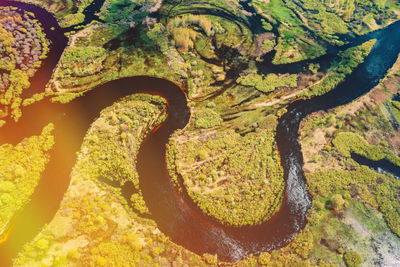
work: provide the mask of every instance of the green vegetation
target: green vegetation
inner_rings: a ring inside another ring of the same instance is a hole
[[[342,211],[347,203],[346,202],[341,194],[334,194],[329,202],[327,202],[327,207],[330,209],[335,210],[333,211],[338,212]]]
[[[108,9],[108,13],[103,16],[104,21],[116,27],[127,27],[125,28],[133,27],[136,23],[140,23],[148,14],[148,12],[139,12],[136,10],[142,6],[146,1],[136,1],[134,2],[126,0],[113,0],[110,4],[110,8]]]
[[[267,52],[272,51],[276,44],[274,40],[265,39],[264,41],[263,39],[263,44],[262,42],[261,49],[265,52],[263,53]]]
[[[263,16],[275,25],[279,25],[278,29],[279,35],[275,49],[277,52],[273,60],[273,64],[281,64],[299,61],[306,59],[317,57],[325,53],[325,49],[313,38],[312,34],[303,27],[302,22],[288,6],[289,6],[285,1],[277,0],[266,1],[257,0],[251,2]],[[286,22],[281,24],[278,22]]]
[[[143,95],[139,94],[126,98],[110,107],[103,110],[100,117],[96,122],[96,127],[92,125],[92,130],[81,145],[86,148],[87,155],[81,158],[75,168],[79,169],[81,179],[94,179],[105,178],[118,183],[122,186],[128,181],[132,182],[136,191],[131,197],[132,204],[135,209],[144,213],[149,213],[146,207],[139,188],[139,178],[131,158],[136,158],[139,148],[141,142],[151,128],[155,127],[164,121],[166,117],[165,112],[166,108],[164,99],[158,96]],[[90,165],[90,161],[99,163],[90,168],[84,167]],[[142,129],[139,131],[131,131],[134,129]]]
[[[203,109],[198,111],[197,111],[194,116],[194,123],[197,128],[210,128],[218,126],[222,123],[222,119],[219,114],[211,109]]]
[[[90,26],[85,30],[87,34],[76,40],[75,45],[67,48],[55,72],[49,89],[55,92],[61,91],[66,92],[80,92],[85,91],[97,85],[119,78],[138,75],[148,75],[171,79],[180,82],[179,78],[182,74],[179,70],[175,73],[173,67],[168,67],[168,57],[159,49],[166,49],[163,37],[164,32],[164,28],[160,28],[160,24],[155,24],[149,32],[145,26],[139,26],[134,29],[123,27],[101,27],[97,25]]]
[[[346,157],[350,157],[350,153],[353,152],[360,155],[372,160],[377,161],[382,159],[386,159],[390,161],[394,164],[400,166],[400,158],[382,144],[378,145],[371,145],[366,142],[361,136],[355,133],[349,132],[340,132],[335,138],[332,142],[335,148]]]
[[[64,53],[64,57],[60,67],[60,71],[59,78],[63,78],[76,77],[82,76],[82,77],[95,74],[102,70],[102,64],[106,57],[106,52],[104,48],[100,47],[92,47],[89,46],[85,47],[78,47],[68,50]]]
[[[202,31],[206,36],[210,36],[214,35],[218,33],[222,33],[225,31],[222,27],[218,22],[212,22],[212,20],[203,15],[184,15],[180,17],[177,17],[169,21],[167,27],[170,33],[172,34],[175,46],[183,50],[183,51],[187,51],[189,48],[193,48],[196,41],[198,35],[197,31]],[[198,29],[195,28],[198,27]]]
[[[327,197],[331,194],[343,190],[349,191],[353,196],[357,196],[363,201],[373,207],[377,208],[383,213],[390,228],[398,235],[400,235],[399,213],[400,209],[400,204],[395,193],[400,187],[400,180],[396,179],[391,175],[386,175],[380,174],[372,170],[365,166],[360,166],[350,158],[350,153],[353,152],[359,154],[372,160],[386,159],[399,166],[399,158],[387,147],[387,143],[381,142],[376,145],[369,144],[360,134],[367,134],[365,127],[358,128],[358,124],[348,117],[345,121],[343,117],[337,116],[336,119],[340,119],[346,122],[334,135],[330,134],[330,138],[332,141],[333,147],[324,150],[317,159],[317,163],[327,162],[334,163],[331,168],[336,169],[322,169],[306,175],[309,191],[315,196]],[[369,126],[368,130],[377,129],[378,132],[386,134],[391,131],[380,116],[376,116],[368,120],[364,117],[360,122],[362,126],[367,122]],[[326,121],[331,121],[331,125],[321,124],[316,127],[332,127],[332,121],[338,125],[342,124],[342,122],[329,119]],[[315,131],[315,129],[310,128],[306,131]],[[362,117],[368,116],[364,111]],[[377,111],[369,111],[369,113],[376,112]]]
[[[54,139],[51,133],[54,127],[51,123],[42,129],[42,133],[38,136],[33,136],[25,139],[15,146],[8,144],[4,144],[0,146],[0,237],[4,236],[10,227],[11,219],[19,211],[29,202],[30,198],[39,182],[41,175],[45,168],[46,164],[49,160],[49,151],[54,144]]]
[[[267,220],[279,209],[283,196],[284,185],[283,174],[276,148],[273,129],[262,130],[257,133],[250,133],[243,137],[236,133],[232,132],[216,133],[210,132],[200,138],[188,136],[183,139],[178,135],[171,139],[167,154],[168,166],[173,179],[179,187],[179,177],[183,178],[183,183],[189,195],[204,212],[225,224],[238,226],[259,224]]]
[[[158,23],[146,16],[154,11],[149,1],[136,2],[129,5],[122,1],[106,1],[99,16],[106,21],[108,26],[104,27],[94,23],[89,26],[79,33],[79,37],[74,40],[74,47],[68,47],[57,68],[49,89],[56,92],[61,91],[65,92],[69,91],[78,92],[87,90],[99,84],[118,78],[137,75],[147,75],[168,78],[188,87],[189,96],[198,97],[221,89],[224,85],[214,83],[225,81],[228,70],[232,73],[240,73],[249,59],[245,55],[253,49],[251,31],[241,24],[211,15],[201,15],[183,14],[172,17],[165,22]],[[83,59],[71,60],[71,56],[75,54],[77,49],[85,54],[91,55],[89,64],[85,64]],[[210,62],[204,58],[219,62]]]
[[[52,98],[49,100],[52,102],[58,102],[64,104],[68,103],[74,99],[83,95],[84,92],[75,93],[73,92],[62,92],[60,93],[51,93]]]
[[[54,1],[49,1],[50,6],[45,6],[49,2],[45,1],[42,1],[47,3],[40,3],[47,9],[51,9],[59,20],[60,27],[69,27],[84,22],[84,16],[83,11],[93,0],[56,0]]]
[[[398,196],[400,181],[389,174],[380,174],[365,166],[360,166],[350,158],[350,153],[356,153],[373,160],[387,159],[398,166],[397,144],[392,138],[396,135],[396,131],[388,120],[388,115],[384,106],[385,100],[376,98],[384,91],[388,102],[391,102],[392,94],[397,93],[398,76],[392,75],[398,72],[398,61],[389,73],[372,92],[348,105],[331,110],[328,114],[320,112],[309,117],[301,124],[301,141],[305,164],[304,168],[308,188],[313,197],[313,206],[310,212],[306,229],[310,228],[315,240],[314,247],[310,253],[311,257],[321,258],[325,261],[342,265],[357,266],[362,263],[366,265],[372,265],[382,254],[376,254],[376,248],[381,248],[383,243],[391,242],[396,248],[399,244],[398,237],[400,235],[399,218],[400,204]],[[394,234],[388,233],[388,227]]]
[[[394,107],[398,110],[400,110],[400,102],[395,100],[394,100],[391,102]]]
[[[212,11],[208,13],[216,13],[220,12],[222,18],[224,14],[233,14],[239,23],[244,24],[248,21],[245,15],[241,13],[240,4],[236,1],[203,0],[201,0],[194,2],[190,0],[174,0],[172,1],[164,2],[160,9],[160,13],[164,19],[168,20],[169,18],[173,18],[185,14],[196,14],[198,10],[205,10]]]
[[[361,255],[355,251],[348,251],[344,254],[344,258],[347,266],[350,267],[358,267],[363,261],[363,259]]]
[[[363,62],[365,58],[369,53],[375,43],[375,40],[371,40],[359,46],[350,48],[343,52],[340,62],[336,64],[334,63],[330,70],[329,70],[324,78],[315,85],[310,88],[304,95],[308,97],[322,95],[328,92],[337,86],[341,82],[345,79],[345,77],[351,73],[357,66]]]
[[[309,68],[310,71],[314,74],[316,74],[318,71],[320,67],[320,65],[318,64],[311,63],[308,68]]]
[[[335,34],[346,34],[348,31],[348,27],[347,23],[338,16],[327,4],[328,1],[304,0],[295,0],[293,1],[286,1],[288,4],[296,13],[304,15],[304,19],[303,17],[302,20],[306,27],[310,29],[314,32],[319,35],[323,38],[329,41],[333,42],[334,37],[332,36]]]
[[[156,1],[106,0],[98,16],[106,23],[93,22],[77,33],[71,33],[70,45],[62,56],[49,85],[49,95],[56,95],[52,100],[65,103],[100,84],[123,77],[146,75],[167,78],[181,85],[186,91],[193,116],[188,126],[172,136],[167,152],[168,168],[177,188],[185,190],[203,212],[230,226],[257,225],[267,220],[280,208],[284,190],[283,174],[275,141],[276,120],[286,111],[285,107],[296,97],[321,95],[331,90],[358,66],[370,52],[374,41],[343,51],[339,62],[334,62],[324,78],[318,64],[312,64],[300,74],[260,74],[255,71],[255,62],[268,52],[275,48],[274,64],[283,64],[317,57],[324,54],[328,46],[343,45],[341,35],[364,33],[387,25],[398,16],[393,10],[400,10],[399,4],[394,1],[338,0],[254,0],[250,3],[263,18],[260,25],[267,33],[256,34],[248,22],[253,18],[237,1],[198,0]],[[171,242],[157,227],[154,221],[144,218],[150,214],[141,193],[134,160],[142,140],[150,130],[164,121],[166,104],[160,97],[137,95],[125,99],[104,110],[87,134],[72,175],[71,184],[55,217],[32,242],[26,245],[15,261],[15,265],[67,265],[114,266],[126,262],[140,266],[225,266],[216,255],[205,254],[201,257]],[[313,117],[302,125],[303,145],[314,140],[318,145],[303,149],[305,161],[304,169],[308,188],[314,199],[306,227],[295,236],[291,243],[270,253],[264,252],[257,256],[252,255],[234,264],[238,266],[356,266],[362,262],[368,266],[375,262],[370,255],[378,255],[372,248],[379,243],[380,234],[389,234],[389,228],[400,236],[400,182],[389,175],[379,174],[364,166],[360,166],[349,158],[351,151],[374,160],[385,158],[398,165],[397,146],[389,141],[396,135],[379,109],[367,103],[367,111],[345,114],[335,111]],[[46,96],[43,92],[23,101],[17,98],[29,84],[30,72],[20,68],[12,56],[5,56],[14,46],[12,31],[0,28],[0,39],[6,48],[0,56],[0,67],[8,76],[0,76],[6,90],[0,101],[13,109],[14,119],[19,117],[18,106],[32,104]],[[92,1],[86,0],[45,0],[38,3],[54,12],[64,28],[83,21],[82,11]],[[0,203],[15,203],[17,198],[9,192],[19,192],[16,183],[0,183]],[[121,196],[120,186],[133,182],[134,193],[126,199]],[[390,100],[387,110],[400,118],[400,103]],[[20,152],[18,157],[4,158],[4,166],[16,164],[20,158],[27,157],[27,152]],[[14,210],[6,208],[4,212],[4,235]],[[33,151],[47,160],[46,149],[38,145]],[[29,166],[24,163],[23,168],[28,177]],[[13,21],[20,25],[18,16],[13,16]],[[5,107],[0,117],[8,115]],[[158,10],[157,16],[147,16]],[[368,235],[374,237],[364,243]],[[47,47],[43,38],[43,50]],[[42,161],[35,165],[41,167]]]
[[[300,27],[296,27],[290,28],[286,26],[282,25],[278,28],[280,35],[277,42],[277,45],[275,46],[276,54],[272,62],[275,64],[283,64],[305,60],[314,58],[318,57],[322,55],[326,52],[323,46],[322,46],[312,39],[312,37]]]
[[[194,98],[203,96],[216,91],[224,86],[216,84],[232,77],[227,77],[226,72],[235,73],[234,76],[241,72],[245,67],[249,59],[249,55],[254,51],[255,47],[253,43],[251,31],[243,24],[216,16],[212,15],[201,15],[183,14],[176,17],[169,19],[166,28],[170,36],[169,41],[170,48],[167,54],[175,71],[181,73],[185,72],[187,76],[181,75],[188,79],[189,96]],[[176,49],[179,55],[173,55],[170,49]]]
[[[83,13],[78,13],[74,14],[70,14],[66,15],[60,23],[60,26],[63,27],[68,27],[76,25],[81,23],[84,21],[85,17]]]
[[[297,74],[285,75],[278,76],[278,75],[272,73],[267,75],[259,74],[254,72],[247,75],[243,76],[237,79],[237,82],[245,86],[253,86],[258,90],[264,93],[268,93],[273,91],[277,88],[284,87],[288,87],[293,88],[297,87],[297,78],[298,78]]]
[[[325,48],[322,41],[328,42],[333,45],[342,45],[344,41],[341,41],[339,36],[343,34],[347,34],[351,31],[360,34],[375,30],[388,24],[396,20],[399,16],[393,11],[400,8],[393,5],[392,1],[380,1],[376,3],[372,1],[358,1],[352,0],[336,1],[326,0],[322,1],[312,0],[272,0],[268,1],[260,0],[254,0],[251,3],[261,15],[278,29],[279,35],[277,38],[276,55],[273,61],[274,64],[283,64],[317,57],[325,53]]]
[[[400,205],[394,196],[392,196],[387,192],[395,192],[399,187],[400,183],[392,177],[388,177],[378,174],[367,167],[363,166],[364,167],[356,167],[354,171],[334,170],[324,170],[315,172],[306,176],[310,192],[314,195],[326,197],[333,193],[342,190],[352,190],[353,194],[357,195],[364,201],[374,207],[379,207],[384,214],[390,212],[387,219],[393,230],[398,233],[399,229],[398,223],[394,221],[395,217],[396,211],[400,209]],[[391,210],[388,209],[388,205],[391,205]],[[385,184],[381,184],[382,180]]]
[[[29,98],[24,99],[22,103],[22,106],[28,106],[35,103],[36,102],[43,100],[46,95],[46,92],[41,92],[43,93],[37,93],[32,96]]]

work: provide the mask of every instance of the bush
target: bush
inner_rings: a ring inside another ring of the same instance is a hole
[[[271,259],[271,255],[267,252],[263,252],[259,255],[258,260],[258,262],[263,265],[267,265],[270,261]]]
[[[346,203],[342,196],[343,195],[338,194],[334,194],[330,202],[329,203],[329,208],[335,210],[337,212],[341,211],[344,207]]]
[[[218,263],[218,259],[217,255],[214,255],[206,253],[202,255],[204,256],[203,257],[206,262],[211,265],[217,265]]]
[[[195,113],[194,120],[196,128],[211,128],[220,125],[223,121],[219,114],[214,111],[210,109],[204,109]]]
[[[201,160],[206,160],[209,156],[208,152],[205,150],[203,149],[199,151],[198,158]]]
[[[293,88],[297,86],[297,78],[298,78],[297,74],[294,74],[286,76],[279,76],[273,73],[266,75],[261,75],[254,72],[249,74],[245,76],[238,78],[237,82],[245,86],[253,86],[258,90],[265,93],[271,92],[278,88],[283,87],[289,87]]]
[[[350,267],[356,267],[360,265],[363,261],[363,259],[361,255],[358,252],[354,251],[347,251],[344,256],[344,260],[345,260],[347,266]]]

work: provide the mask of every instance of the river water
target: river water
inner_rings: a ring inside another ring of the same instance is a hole
[[[306,189],[302,168],[303,160],[298,138],[299,124],[304,117],[316,111],[325,110],[348,103],[372,89],[395,62],[400,51],[400,21],[385,28],[354,40],[348,47],[376,37],[377,41],[369,56],[358,68],[333,90],[325,95],[306,100],[299,100],[289,105],[285,114],[280,118],[277,130],[277,140],[286,182],[285,197],[281,209],[268,221],[260,225],[248,227],[227,227],[204,215],[187,195],[178,193],[171,183],[165,165],[165,146],[170,135],[177,129],[181,129],[187,124],[190,114],[185,95],[179,87],[172,82],[162,79],[147,77],[135,77],[116,80],[97,87],[79,98],[65,105],[52,103],[47,99],[23,109],[23,116],[17,124],[9,120],[0,130],[0,143],[17,143],[27,136],[37,135],[48,122],[54,122],[56,143],[51,153],[51,159],[35,192],[30,203],[13,219],[14,227],[8,240],[0,246],[1,266],[9,265],[11,260],[26,242],[30,241],[54,215],[69,184],[70,174],[76,160],[76,153],[90,124],[98,117],[100,111],[122,97],[133,93],[146,92],[162,95],[168,101],[169,113],[167,121],[143,143],[139,152],[137,165],[140,178],[140,185],[146,202],[159,228],[175,242],[198,254],[206,253],[217,254],[221,260],[236,261],[252,253],[257,254],[263,251],[270,251],[286,245],[305,225],[307,212],[311,204],[311,199]],[[32,5],[3,1],[0,5],[12,5],[33,12],[42,23],[52,43],[50,55],[36,75],[28,94],[42,91],[49,78],[65,46],[67,41],[53,16],[45,10]],[[324,61],[326,57],[321,57],[316,63]],[[279,71],[284,71],[284,67],[279,65]]]

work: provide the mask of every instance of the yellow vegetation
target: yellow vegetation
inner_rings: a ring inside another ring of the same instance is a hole
[[[0,146],[0,236],[4,235],[10,227],[9,223],[12,218],[29,200],[40,179],[42,173],[49,158],[48,152],[52,147],[54,143],[54,139],[51,133],[54,127],[51,123],[42,130],[41,136],[33,136],[25,139],[15,146],[8,144],[4,144]]]

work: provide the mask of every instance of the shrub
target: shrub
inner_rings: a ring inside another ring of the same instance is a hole
[[[237,82],[245,86],[253,86],[258,90],[265,93],[271,92],[278,88],[283,87],[289,87],[293,88],[297,86],[297,78],[298,78],[297,74],[294,74],[286,76],[279,76],[273,73],[266,75],[261,75],[254,72],[249,74],[245,76],[238,78]]]
[[[354,251],[347,251],[344,256],[344,260],[345,260],[347,266],[350,267],[356,267],[360,265],[363,261],[363,259],[361,255],[358,252]]]
[[[210,109],[204,109],[195,113],[194,120],[196,128],[211,128],[220,125],[223,121],[219,114],[214,111]]]
[[[204,256],[203,257],[206,262],[211,265],[217,265],[218,263],[218,259],[217,255],[214,255],[206,253],[202,255]]]
[[[342,210],[346,204],[344,199],[343,199],[342,195],[338,194],[334,194],[329,204],[329,207],[337,212]]]
[[[203,149],[199,151],[198,158],[201,160],[206,160],[209,156],[208,152],[205,150]]]
[[[263,252],[259,255],[258,260],[258,262],[261,264],[266,265],[270,262],[271,258],[271,255],[267,252]]]

